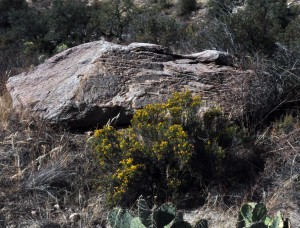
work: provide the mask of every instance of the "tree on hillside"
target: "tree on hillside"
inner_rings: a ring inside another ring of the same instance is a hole
[[[136,14],[134,19],[131,22],[129,29],[130,41],[134,42],[146,42],[151,43],[160,44],[165,46],[178,45],[178,41],[180,40],[180,36],[184,36],[183,34],[182,27],[175,19],[159,13],[158,12],[156,7],[150,8],[146,8],[142,9]]]
[[[288,17],[288,9],[286,0],[249,0],[245,1],[243,7],[239,10],[233,10],[236,6],[240,5],[243,1],[215,0],[210,0],[210,15],[215,18],[221,21],[220,22],[225,24],[228,29],[228,33],[233,37],[238,46],[242,47],[241,51],[252,52],[263,52],[267,54],[272,54],[276,47],[275,43],[279,40],[280,36],[289,22]]]
[[[103,36],[109,39],[118,38],[116,39],[122,40],[126,29],[130,22],[136,9],[135,8],[132,0],[114,0],[110,1],[103,1],[95,3],[92,8],[91,13],[91,18],[89,21],[88,28],[89,36],[98,39]]]
[[[28,8],[27,2],[24,0],[0,0],[0,29],[3,29],[9,27],[10,23],[9,22],[9,13],[14,10],[14,11],[23,10]]]
[[[87,11],[86,3],[80,1],[68,0],[65,1],[61,0],[55,0],[53,3],[52,8],[47,11],[45,17],[47,22],[48,32],[44,39],[51,45],[53,49],[58,45],[63,43],[68,46],[72,46],[77,45],[85,41],[86,31],[86,26],[88,22],[89,18]]]
[[[233,16],[231,21],[236,39],[240,40],[241,42],[245,42],[246,48],[249,51],[253,50],[258,51],[262,51],[269,54],[273,52],[275,48],[275,44],[278,39],[280,34],[284,32],[284,29],[287,25],[287,17],[288,13],[287,2],[286,0],[248,0],[245,5],[245,9],[239,12]]]

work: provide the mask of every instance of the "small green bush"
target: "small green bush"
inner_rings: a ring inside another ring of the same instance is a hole
[[[58,45],[55,50],[55,53],[59,53],[64,51],[68,49],[68,46],[66,44],[62,43],[63,44]]]
[[[116,38],[122,41],[126,33],[126,30],[131,21],[133,16],[135,13],[136,9],[134,5],[132,0],[104,0],[106,1],[96,2],[91,6],[90,12],[91,16],[87,25],[87,32],[89,37],[96,40],[103,36],[109,39]]]
[[[140,9],[134,15],[130,23],[128,28],[128,32],[129,40],[133,42],[145,42],[158,44],[166,46],[173,46],[177,45],[184,35],[182,31],[182,25],[173,18],[169,16],[159,13],[159,8],[154,6],[150,7],[147,7]]]
[[[198,179],[206,178],[208,179],[212,176],[218,176],[221,171],[226,154],[226,149],[231,143],[236,128],[229,126],[223,118],[220,109],[210,109],[200,118],[199,111],[201,104],[200,97],[193,97],[190,92],[174,93],[166,103],[152,104],[136,112],[131,122],[131,127],[118,131],[111,126],[107,126],[95,131],[92,141],[101,168],[101,180],[100,187],[107,192],[108,201],[113,204],[133,202],[139,195],[158,196],[158,201],[176,197],[192,188],[191,183]]]
[[[217,20],[217,23],[210,23],[207,39],[217,44],[214,38],[219,36],[226,40],[232,41],[229,43],[234,43],[234,48],[232,49],[228,46],[228,42],[223,42],[214,48],[225,50],[230,50],[231,53],[244,54],[252,54],[262,53],[271,57],[276,51],[277,43],[283,41],[291,43],[298,39],[297,36],[297,18],[298,14],[297,9],[288,7],[286,0],[257,0],[239,1],[217,0],[211,0],[209,3],[209,14],[212,18],[212,20]]]
[[[287,26],[283,35],[283,41],[290,47],[295,47],[299,48],[300,44],[300,17],[297,17],[297,18],[290,22],[288,26]]]

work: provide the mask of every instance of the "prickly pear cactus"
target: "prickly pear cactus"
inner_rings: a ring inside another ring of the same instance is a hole
[[[175,218],[176,210],[174,206],[170,204],[164,204],[159,207],[155,206],[151,209],[150,209],[145,200],[141,197],[138,200],[138,214],[141,221],[146,227],[153,228],[162,228],[168,224]]]
[[[176,213],[175,207],[171,204],[166,203],[159,206],[154,206],[153,208],[149,208],[149,207],[145,200],[141,197],[137,200],[138,210],[138,217],[133,217],[128,210],[124,210],[120,208],[116,208],[111,211],[108,216],[108,220],[109,224],[112,228],[193,228],[188,222],[184,221],[183,217],[183,213],[181,212]],[[199,220],[194,227],[195,228],[208,228],[207,220]]]
[[[131,228],[131,222],[133,218],[131,214],[126,210],[124,210],[120,208],[114,208],[108,215],[108,221],[111,227],[114,228]]]
[[[279,211],[277,214],[273,219],[267,215],[267,211],[266,206],[262,203],[247,203],[242,206],[240,210],[238,223],[237,227],[240,228],[289,228],[289,225],[288,218],[285,223],[282,215]]]
[[[134,217],[136,218],[133,218],[130,225],[132,225],[129,227],[134,228],[146,228],[146,226],[144,226],[139,217]]]

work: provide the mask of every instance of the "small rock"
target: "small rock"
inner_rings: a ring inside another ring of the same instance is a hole
[[[87,131],[86,134],[88,136],[93,136],[94,132],[92,131]]]
[[[37,211],[33,211],[35,210],[31,211],[31,215],[35,217],[37,216]]]
[[[78,213],[72,213],[69,218],[73,224],[74,223],[75,223],[79,221],[80,219],[80,214]]]
[[[57,203],[55,206],[54,204],[54,209],[57,210],[61,209],[60,208],[60,207]]]

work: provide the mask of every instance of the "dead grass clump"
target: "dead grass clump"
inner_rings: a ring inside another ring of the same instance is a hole
[[[86,145],[86,136],[53,129],[42,122],[23,121],[15,122],[10,121],[7,129],[0,132],[0,170],[1,174],[0,183],[1,188],[0,193],[0,202],[4,202],[0,206],[0,211],[5,217],[5,225],[8,226],[19,224],[24,224],[24,227],[27,223],[36,224],[31,227],[51,227],[43,224],[52,222],[54,224],[66,227],[90,227],[103,224],[104,213],[102,196],[97,191],[94,186],[97,167],[92,152]],[[71,215],[75,213],[79,214],[81,220],[73,221]]]
[[[11,115],[12,109],[12,101],[10,96],[6,88],[5,84],[8,77],[8,75],[1,76],[0,74],[0,125],[2,128],[6,128],[8,124],[10,115]]]
[[[208,203],[199,209],[187,211],[186,212],[184,216],[184,219],[190,223],[193,224],[201,219],[205,219],[208,220],[209,227],[215,227],[232,228],[236,226],[237,218],[238,213],[239,209],[238,207],[228,207],[227,209],[223,209],[219,207],[214,206]]]
[[[259,193],[259,199],[267,204],[269,211],[274,213],[279,210],[285,213],[285,216],[290,218],[292,224],[300,224],[300,196],[299,192],[300,186],[299,178],[300,172],[300,146],[299,142],[300,138],[300,132],[299,113],[294,116],[292,115],[287,115],[281,119],[273,123],[271,127],[266,130],[260,137],[260,143],[265,143],[271,145],[270,149],[266,154],[266,162],[264,171],[261,175],[260,180],[255,188],[254,192]]]

